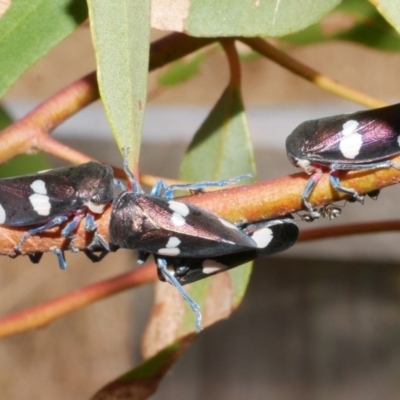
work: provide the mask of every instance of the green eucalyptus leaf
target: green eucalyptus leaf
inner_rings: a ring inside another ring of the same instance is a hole
[[[26,155],[25,154],[16,156],[11,159],[3,164],[0,165],[0,178],[5,178],[9,177],[25,175],[36,172],[46,170],[51,168],[51,166],[47,159],[46,154],[42,153],[36,153],[38,154]]]
[[[120,149],[128,148],[131,163],[131,167],[137,164],[139,156],[146,99],[149,58],[150,24],[150,0],[137,1],[127,0],[112,1],[96,0],[88,0],[91,28],[97,63],[97,71],[100,93],[111,128]]]
[[[330,39],[337,40],[343,40],[355,42],[369,47],[381,50],[396,52],[400,51],[400,38],[398,34],[379,13],[375,7],[365,0],[345,0],[335,11],[347,13],[355,18],[355,24],[347,29],[342,30],[330,36]]]
[[[227,179],[242,174],[255,172],[254,155],[246,119],[245,112],[239,91],[230,85],[224,92],[212,110],[195,135],[184,157],[180,170],[180,179],[187,181],[193,181]]]
[[[183,25],[183,31],[193,36],[210,37],[245,36],[249,37],[262,36],[278,37],[304,29],[320,20],[335,7],[339,4],[341,0],[305,0],[301,1],[295,0],[248,1],[238,0],[191,0]]]
[[[253,150],[244,109],[239,89],[229,85],[195,135],[184,157],[180,171],[180,179],[187,181],[216,180],[229,178],[252,172],[255,177],[255,167]],[[230,270],[229,273],[233,295],[233,302],[234,306],[238,305],[245,292],[251,271],[252,262],[243,266]],[[203,309],[206,305],[207,292],[213,278],[209,278],[191,285],[189,289],[190,293]],[[187,308],[183,331],[193,331],[193,313]]]
[[[351,29],[339,32],[331,36],[331,39],[351,41],[373,48],[380,50],[394,52],[400,52],[400,38],[397,32],[377,14],[374,18],[362,23],[356,23]]]
[[[322,28],[321,23],[316,24],[311,26],[299,32],[289,35],[282,37],[281,40],[289,42],[298,45],[309,45],[330,40],[330,38],[325,35]]]
[[[370,0],[371,3],[374,4],[377,9],[390,25],[394,27],[399,34],[400,32],[400,3],[396,0]]]
[[[85,1],[75,0],[13,0],[10,7],[0,20],[0,98],[4,95],[7,91],[25,71],[33,65],[80,25],[87,17],[87,7]]]
[[[0,106],[0,130],[2,130],[9,126],[13,121],[13,120],[11,117],[4,108]]]
[[[398,34],[379,13],[371,4],[364,0],[345,0],[335,9],[334,13],[346,14],[353,19],[353,24],[349,27],[342,28],[333,33],[325,33],[324,26],[324,20],[302,31],[282,38],[285,41],[300,45],[308,45],[326,41],[339,40],[351,41],[369,47],[381,50],[395,52],[400,51],[400,38]]]

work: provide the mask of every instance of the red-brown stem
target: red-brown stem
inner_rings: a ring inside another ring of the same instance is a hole
[[[2,318],[0,318],[0,338],[23,332],[29,330],[41,327],[60,317],[61,316],[88,305],[94,302],[119,292],[151,282],[156,279],[156,269],[154,265],[146,265],[124,274],[93,284],[84,287],[75,291],[38,305]]]
[[[41,147],[41,142],[46,139],[48,132],[70,117],[78,111],[99,97],[95,74],[91,73],[66,87],[41,104],[23,118],[9,126],[0,133],[0,164],[18,154],[29,153],[36,150]]]
[[[229,85],[234,88],[240,90],[241,82],[241,71],[240,62],[237,50],[235,46],[235,41],[232,39],[228,39],[226,40],[221,40],[221,43],[224,49],[228,61],[230,73],[230,81]]]
[[[302,241],[320,240],[328,238],[362,234],[368,234],[381,232],[400,231],[400,220],[393,221],[384,221],[348,224],[315,229],[310,229],[300,232],[299,241],[304,242]]]
[[[99,98],[96,73],[92,73],[72,83],[49,98],[21,119],[0,132],[0,164],[19,154],[30,153],[46,148],[47,134],[61,123],[86,106]],[[151,44],[150,63],[150,71],[182,57],[216,41],[216,39],[197,39],[181,34],[172,34]],[[47,151],[55,150],[57,155],[64,159],[63,154],[57,146],[53,147],[48,146]]]
[[[301,210],[301,194],[309,177],[304,172],[268,181],[186,197],[184,200],[200,206],[211,211],[232,222],[253,221],[270,218]],[[394,168],[386,169],[342,173],[341,182],[344,186],[352,187],[359,193],[367,193],[400,182],[400,171]],[[68,242],[60,237],[60,228],[55,228],[41,235],[29,238],[22,247],[23,254],[35,252],[47,252],[51,246],[67,249]],[[314,190],[309,200],[312,205],[319,206],[345,198],[344,194],[334,191],[331,187],[327,173],[325,173]],[[14,247],[26,229],[0,226],[0,254],[7,255],[14,255]],[[97,219],[98,231],[108,241],[108,230],[111,207],[110,207]],[[84,224],[80,224],[75,244],[79,249],[83,249],[90,243],[91,237],[84,230]],[[392,160],[400,163],[400,156]]]
[[[275,62],[284,68],[316,85],[320,88],[343,98],[370,108],[377,108],[386,106],[387,103],[379,99],[357,90],[346,85],[341,84],[304,64],[285,53],[279,50],[266,41],[260,38],[237,38],[241,41],[253,49],[253,50]]]

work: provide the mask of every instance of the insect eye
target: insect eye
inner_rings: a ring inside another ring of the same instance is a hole
[[[100,203],[101,201],[100,197],[97,193],[96,195],[92,196],[93,197],[89,200],[93,203]]]

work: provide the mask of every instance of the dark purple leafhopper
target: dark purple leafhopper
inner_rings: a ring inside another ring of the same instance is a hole
[[[165,261],[172,272],[181,285],[188,284],[228,270],[254,260],[286,250],[294,245],[297,240],[299,232],[298,226],[291,216],[287,216],[279,218],[260,221],[240,226],[240,230],[245,233],[257,243],[258,247],[251,250],[236,253],[200,258],[192,258],[166,257]],[[159,255],[154,255],[157,264],[159,261]],[[159,276],[161,280],[165,280],[164,276]]]
[[[363,202],[364,196],[358,193],[352,188],[343,187],[340,183],[338,171],[363,170],[395,167],[400,170],[400,165],[387,159],[400,153],[400,103],[387,107],[348,114],[344,114],[320,119],[303,122],[289,135],[286,141],[286,149],[289,160],[296,166],[302,169],[311,176],[302,194],[301,199],[304,206],[308,211],[311,219],[320,218],[320,213],[313,209],[308,199],[313,189],[322,175],[323,170],[329,170],[329,176],[331,184],[335,190],[351,195],[353,199]]]
[[[30,236],[39,234],[53,227],[70,220],[61,233],[63,237],[72,239],[70,243],[71,250],[76,250],[73,246],[73,233],[82,218],[86,217],[86,230],[95,233],[93,241],[91,245],[96,246],[101,245],[108,248],[108,244],[96,231],[97,227],[94,220],[94,216],[103,212],[105,206],[112,202],[115,187],[113,171],[110,166],[102,165],[96,162],[90,162],[80,165],[55,169],[29,175],[0,179],[0,224],[8,226],[23,227],[33,227],[23,236],[15,247],[15,251],[19,253],[23,244]],[[54,247],[52,250],[58,257],[61,269],[66,269],[66,263],[62,251]],[[35,263],[40,257],[40,253],[35,253],[31,258]]]
[[[205,268],[204,260],[216,263],[225,263],[225,268],[231,268],[258,257],[258,251],[265,251],[266,254],[279,246],[289,248],[297,238],[297,225],[294,229],[292,220],[290,226],[296,232],[286,236],[278,234],[277,240],[271,236],[278,227],[273,226],[261,228],[252,234],[206,210],[194,205],[174,198],[173,194],[175,190],[187,190],[202,191],[204,187],[221,186],[236,183],[249,175],[225,181],[201,182],[184,185],[167,186],[163,181],[159,181],[152,190],[150,195],[143,194],[138,182],[130,171],[125,160],[125,171],[131,182],[132,191],[124,191],[114,200],[109,229],[110,240],[113,245],[123,248],[139,250],[139,261],[143,262],[150,254],[155,256],[159,278],[174,285],[196,314],[196,329],[201,331],[201,309],[182,287],[183,284],[211,275],[211,268]],[[233,258],[224,256],[237,255],[238,262]],[[279,239],[287,241],[280,244]],[[271,250],[266,249],[271,243]],[[277,225],[284,224],[280,221]]]

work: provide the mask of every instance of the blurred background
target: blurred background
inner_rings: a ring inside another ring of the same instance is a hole
[[[261,399],[394,399],[400,396],[400,282],[398,233],[366,235],[298,244],[286,253],[256,262],[248,292],[240,308],[230,318],[207,329],[166,377],[153,399]],[[5,399],[86,399],[106,383],[119,376],[140,361],[140,338],[151,309],[153,290],[150,286],[123,293],[71,314],[39,330],[0,340],[0,398]],[[301,121],[362,109],[317,88],[263,58],[254,58],[243,62],[243,93],[255,150],[259,179],[269,179],[298,171],[287,160],[284,147],[285,138]],[[211,50],[199,74],[188,82],[166,91],[157,85],[158,70],[151,75],[141,160],[141,167],[144,172],[164,177],[176,177],[182,155],[192,136],[222,92],[229,79],[225,57],[221,51]],[[134,268],[135,253],[121,250],[95,265],[80,254],[67,254],[68,269],[60,272],[55,256],[47,253],[39,265],[32,265],[27,258],[1,259],[0,290],[0,315],[5,315]],[[292,56],[334,79],[393,103],[399,102],[400,94],[397,84],[400,56],[369,49],[350,43],[337,42],[292,49]],[[37,104],[69,83],[94,70],[95,64],[89,29],[83,26],[24,75],[6,97],[6,109],[16,118],[23,116]],[[107,163],[120,166],[122,161],[98,101],[58,128],[54,136]],[[299,222],[301,230],[325,225],[398,218],[399,187],[384,189],[377,202],[367,198],[365,205],[344,203],[341,217],[333,221]]]

